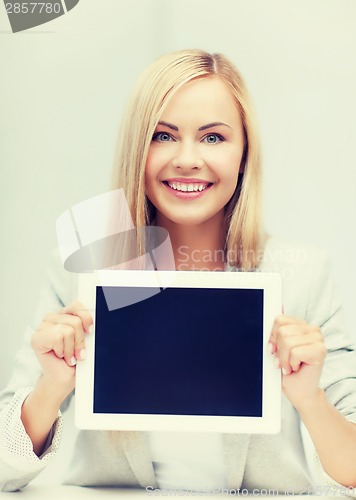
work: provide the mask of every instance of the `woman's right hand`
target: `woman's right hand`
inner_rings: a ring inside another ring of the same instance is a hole
[[[76,363],[86,358],[85,343],[85,334],[89,333],[93,321],[92,316],[82,303],[76,301],[57,311],[46,315],[33,333],[31,343],[42,367],[43,371],[42,377],[53,387],[53,391],[59,395],[62,400],[75,388],[75,377]]]

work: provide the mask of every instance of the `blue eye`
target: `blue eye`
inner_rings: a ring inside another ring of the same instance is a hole
[[[209,134],[204,137],[204,141],[209,144],[216,144],[225,140],[224,139],[220,134],[215,134],[215,133],[213,134]]]
[[[153,141],[162,142],[168,142],[172,140],[173,140],[170,134],[166,132],[155,132],[152,138]]]

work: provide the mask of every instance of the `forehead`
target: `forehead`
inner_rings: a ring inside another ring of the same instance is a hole
[[[205,123],[216,121],[241,121],[239,109],[235,99],[228,87],[220,78],[214,77],[199,78],[189,82],[179,89],[171,98],[162,114],[161,118],[168,121],[181,120],[195,117],[199,120]]]

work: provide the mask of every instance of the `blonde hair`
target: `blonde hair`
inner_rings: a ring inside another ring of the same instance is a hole
[[[119,138],[116,158],[114,163],[113,188],[123,188],[130,208],[135,228],[153,224],[154,208],[145,195],[145,167],[151,140],[160,117],[171,97],[184,85],[194,79],[212,76],[218,76],[227,86],[235,99],[242,118],[245,138],[245,148],[241,164],[242,170],[235,192],[225,208],[226,232],[226,246],[225,251],[230,264],[242,270],[256,269],[260,259],[262,243],[261,212],[261,169],[260,150],[253,110],[249,95],[243,80],[235,66],[223,54],[212,54],[196,49],[170,53],[159,58],[144,71],[138,81],[129,100],[123,120]]]

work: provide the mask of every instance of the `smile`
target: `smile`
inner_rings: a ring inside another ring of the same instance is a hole
[[[212,183],[188,183],[176,182],[164,181],[164,183],[174,190],[184,192],[200,192],[208,188],[211,184]]]

